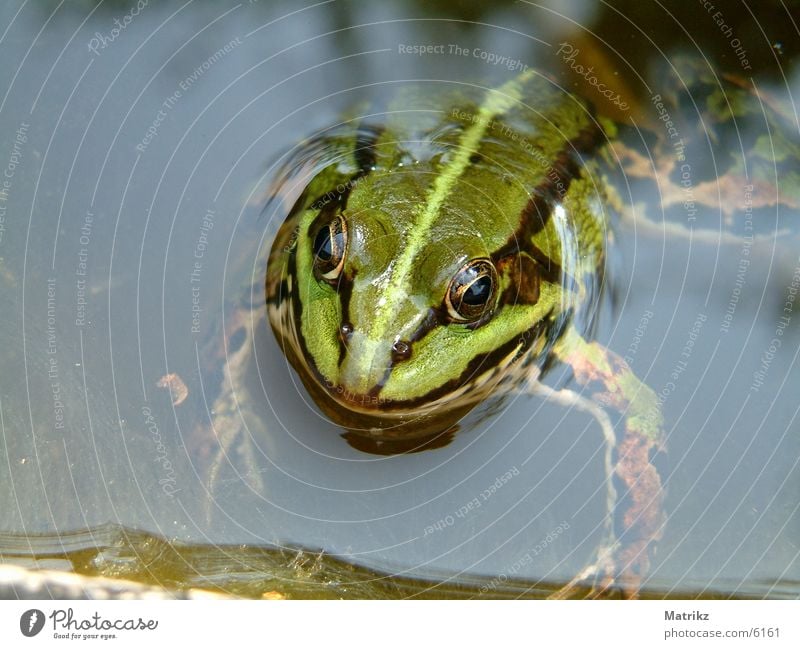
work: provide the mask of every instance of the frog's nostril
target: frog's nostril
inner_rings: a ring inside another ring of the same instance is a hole
[[[412,350],[410,343],[403,341],[396,341],[392,347],[392,360],[396,362],[406,360],[411,357]]]

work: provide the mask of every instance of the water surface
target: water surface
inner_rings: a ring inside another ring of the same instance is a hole
[[[469,582],[473,594],[492,595],[508,584],[554,584],[566,582],[591,558],[603,535],[605,484],[602,435],[590,416],[530,397],[515,398],[489,417],[471,417],[449,446],[423,453],[383,457],[358,452],[315,409],[265,327],[261,289],[267,249],[279,223],[263,202],[276,163],[299,140],[406,78],[496,84],[525,65],[545,68],[594,102],[599,99],[558,51],[563,43],[592,54],[598,69],[618,70],[619,92],[644,120],[657,118],[650,96],[662,91],[656,71],[677,52],[707,56],[719,70],[767,89],[790,106],[800,79],[795,57],[799,36],[777,8],[774,21],[759,20],[733,5],[723,13],[734,37],[699,9],[595,3],[510,3],[319,2],[54,3],[13,0],[1,7],[0,165],[5,171],[0,202],[0,289],[3,296],[0,473],[1,551],[8,561],[38,564],[50,555],[55,567],[121,576],[146,542],[115,532],[122,526],[216,558],[189,571],[168,564],[128,571],[137,579],[177,586],[201,583],[203,570],[215,574],[221,557],[258,568],[236,572],[245,582],[261,569],[254,554],[264,547],[320,549],[369,570],[437,583]],[[610,276],[618,300],[604,312],[596,337],[628,359],[635,371],[662,396],[669,454],[661,467],[669,521],[644,588],[662,594],[797,596],[798,551],[798,317],[786,304],[800,280],[796,221],[767,209],[754,212],[759,238],[744,255],[742,239],[670,236],[657,229],[618,227]],[[189,393],[179,405],[157,381],[170,373],[179,376]],[[695,150],[695,183],[713,172],[713,159]],[[99,548],[107,560],[86,564],[63,557]],[[744,194],[725,228],[741,237]],[[407,51],[420,43],[438,48],[424,56]],[[549,381],[567,383],[567,370],[556,367]],[[720,216],[701,227],[720,232]],[[218,586],[237,590],[231,578]]]

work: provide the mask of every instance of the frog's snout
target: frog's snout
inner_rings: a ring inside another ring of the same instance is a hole
[[[402,340],[398,338],[391,346],[391,358],[394,363],[398,363],[411,358],[412,352],[412,343],[407,340]],[[346,347],[349,345],[354,329],[353,325],[348,322],[344,322],[340,327],[339,333],[342,344]]]
[[[413,348],[409,342],[400,340],[394,342],[378,341],[372,340],[364,333],[347,324],[340,328],[344,349],[344,353],[339,369],[338,384],[348,393],[358,395],[373,395],[378,393],[388,378],[394,364],[409,359]]]

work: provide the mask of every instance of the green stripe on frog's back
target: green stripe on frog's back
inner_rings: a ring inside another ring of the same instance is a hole
[[[385,294],[386,302],[378,307],[372,327],[367,336],[374,344],[385,340],[388,327],[396,311],[398,302],[406,297],[404,288],[408,281],[411,270],[422,246],[429,239],[432,227],[444,202],[452,191],[458,179],[470,163],[470,156],[476,152],[492,120],[504,114],[522,99],[522,86],[534,72],[530,71],[518,78],[508,82],[498,89],[489,92],[486,100],[477,113],[474,124],[466,128],[460,138],[451,161],[440,170],[425,203],[421,205],[404,249],[395,263]]]
[[[584,106],[556,88],[532,71],[489,93],[482,105],[472,111],[468,107],[454,108],[439,118],[445,123],[458,124],[459,129],[438,129],[443,135],[437,144],[447,144],[446,162],[439,167],[393,269],[385,294],[385,302],[377,310],[368,335],[374,346],[385,342],[399,303],[405,298],[411,276],[423,265],[419,258],[428,243],[452,228],[452,222],[442,218],[443,205],[451,207],[449,215],[459,212],[466,230],[480,231],[487,256],[497,259],[502,252],[511,253],[513,248],[530,252],[542,266],[547,279],[557,282],[561,267],[561,231],[549,219],[553,204],[566,200],[572,178],[582,173],[576,156],[597,146],[604,135]],[[458,196],[462,183],[470,187],[484,188],[482,192],[469,192],[469,196]],[[402,140],[402,136],[390,128],[385,132],[390,139]]]

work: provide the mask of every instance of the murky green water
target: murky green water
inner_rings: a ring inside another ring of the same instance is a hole
[[[315,409],[275,344],[261,315],[265,253],[279,223],[261,208],[272,166],[297,141],[396,80],[422,78],[496,82],[526,64],[565,74],[560,42],[591,53],[598,68],[619,70],[619,94],[653,118],[649,96],[659,90],[658,67],[678,52],[707,56],[717,69],[766,89],[790,108],[800,89],[799,35],[779,4],[755,18],[736,3],[719,3],[713,12],[691,3],[563,3],[267,2],[13,2],[0,6],[0,267],[2,367],[0,378],[0,552],[7,560],[174,585],[211,585],[252,595],[291,579],[293,549],[271,554],[260,547],[301,547],[337,555],[373,587],[342,589],[348,596],[408,596],[416,591],[411,577],[444,584],[432,594],[455,597],[460,581],[473,596],[540,594],[569,579],[589,560],[602,537],[605,497],[602,436],[590,416],[526,397],[487,418],[472,418],[444,449],[384,458],[355,450]],[[644,588],[658,594],[796,596],[800,570],[798,363],[800,314],[784,310],[800,260],[794,216],[762,209],[756,213],[759,238],[743,265],[742,241],[664,236],[664,232],[620,228],[612,262],[616,304],[603,315],[597,338],[620,353],[663,398],[669,453],[660,467],[667,492],[668,524]],[[178,406],[157,381],[167,374],[178,374],[189,393]],[[403,52],[414,43],[443,46],[424,57]],[[713,175],[713,160],[695,170],[697,180]],[[120,526],[163,538],[129,535],[118,533]],[[567,381],[568,372],[555,370],[553,381]]]

